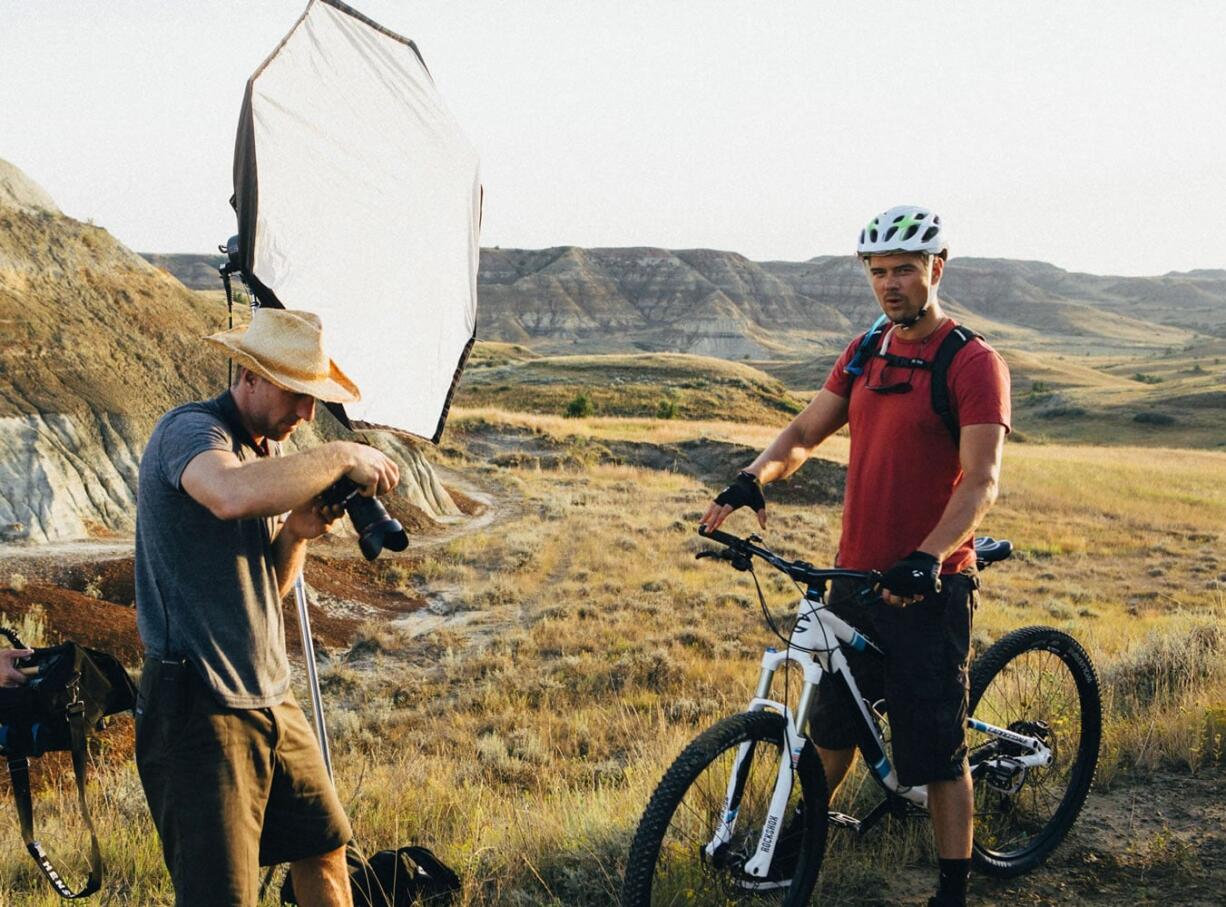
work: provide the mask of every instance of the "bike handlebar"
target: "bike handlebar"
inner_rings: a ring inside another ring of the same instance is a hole
[[[742,538],[717,530],[708,532],[700,525],[698,532],[700,536],[724,545],[731,554],[726,555],[722,552],[711,552],[708,556],[723,557],[731,562],[734,567],[740,570],[749,570],[749,559],[756,556],[795,580],[808,585],[817,585],[839,578],[861,581],[869,585],[876,585],[882,575],[876,571],[855,571],[836,568],[820,569],[803,560],[790,561],[781,557],[768,549],[755,543],[762,541],[756,536]]]

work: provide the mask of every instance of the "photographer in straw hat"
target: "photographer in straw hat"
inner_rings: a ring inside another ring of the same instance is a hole
[[[214,399],[182,405],[161,417],[140,462],[136,543],[136,600],[138,627],[146,652],[136,709],[136,761],[174,885],[177,906],[256,904],[259,866],[288,862],[301,905],[352,904],[343,848],[352,834],[313,735],[290,690],[281,602],[302,566],[308,541],[325,533],[342,510],[322,506],[316,496],[345,475],[369,496],[388,493],[400,479],[395,463],[373,448],[341,440],[283,457],[279,445],[300,423],[312,421],[317,400],[344,403],[359,400],[358,389],[325,353],[319,318],[306,312],[260,308],[250,324],[208,337],[207,342],[239,364],[232,386]]]

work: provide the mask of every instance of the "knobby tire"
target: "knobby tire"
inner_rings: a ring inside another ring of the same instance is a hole
[[[745,880],[736,870],[738,855],[756,847],[779,766],[780,747],[786,748],[786,720],[777,713],[760,711],[735,715],[722,720],[691,742],[662,777],[644,812],[630,850],[622,894],[621,907],[659,907],[687,904],[773,904],[790,907],[806,904],[816,883],[826,843],[828,798],[824,773],[812,744],[806,741],[795,771],[793,792],[785,815],[791,818],[781,836],[772,865],[772,878],[778,873],[781,862],[794,866],[789,887],[767,891],[752,891],[742,887]],[[753,741],[752,762],[745,785],[745,796],[725,862],[734,868],[717,867],[702,856],[702,846],[714,835],[719,822],[726,785],[740,744]]]
[[[1010,877],[1038,867],[1064,839],[1084,804],[1094,776],[1101,737],[1102,716],[1098,679],[1087,653],[1071,636],[1052,628],[1030,627],[1013,631],[994,644],[973,666],[969,709],[973,718],[1031,735],[1040,721],[1054,756],[1052,765],[1026,769],[1014,783],[1021,786],[990,784],[982,772],[975,776],[975,827],[973,857],[977,869],[987,875]],[[1010,754],[1009,745],[974,730],[967,730],[972,770],[998,753]]]

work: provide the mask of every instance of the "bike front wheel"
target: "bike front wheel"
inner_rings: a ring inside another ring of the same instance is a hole
[[[1066,836],[1086,799],[1095,772],[1101,735],[1101,704],[1097,677],[1086,651],[1070,636],[1053,628],[1029,627],[1005,635],[973,664],[969,710],[975,719],[1027,736],[1039,737],[1053,753],[1049,765],[1026,767],[1015,761],[1030,751],[973,727],[968,730],[969,757],[975,790],[974,862],[985,874],[1008,877],[1025,872],[1041,864]]]
[[[663,907],[667,905],[705,905],[776,904],[793,907],[806,903],[815,885],[826,843],[827,793],[824,774],[813,746],[806,740],[798,759],[782,760],[789,749],[784,716],[762,711],[736,715],[722,720],[693,741],[668,769],[646,807],[631,847],[622,894],[622,907]],[[765,878],[754,878],[745,871],[759,844],[782,763],[792,772],[791,788],[769,872]],[[724,808],[732,790],[732,809]]]

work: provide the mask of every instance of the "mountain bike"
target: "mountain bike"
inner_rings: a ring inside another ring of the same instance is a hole
[[[847,650],[883,654],[874,642],[825,607],[826,583],[841,577],[863,585],[858,600],[866,604],[874,599],[879,573],[817,568],[803,560],[789,561],[762,546],[757,535],[743,539],[718,531],[702,535],[724,547],[698,552],[752,575],[755,558],[788,575],[804,591],[788,636],[777,628],[758,585],[758,594],[769,625],[787,644],[786,650],[766,649],[756,690],[746,712],[723,719],[692,741],[664,774],[643,813],[630,850],[622,892],[622,907],[669,905],[806,904],[816,884],[830,826],[861,836],[887,816],[927,815],[927,788],[902,786],[890,762],[883,730],[889,704],[864,700],[847,659]],[[1013,876],[1037,867],[1064,839],[1086,799],[1096,767],[1101,733],[1101,708],[1097,676],[1087,652],[1071,636],[1049,627],[1029,627],[1008,633],[974,661],[972,669],[967,737],[975,804],[973,862],[983,874]],[[864,725],[858,748],[884,798],[861,819],[829,810],[827,783],[816,748],[807,736],[809,715],[819,683],[844,683]],[[784,698],[772,699],[772,681],[790,664],[804,676],[794,710]],[[974,541],[980,570],[1011,555],[1010,542],[981,538]]]

